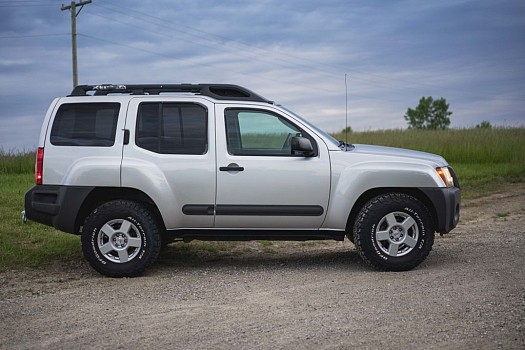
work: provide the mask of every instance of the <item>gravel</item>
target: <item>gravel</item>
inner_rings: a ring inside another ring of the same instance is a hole
[[[350,242],[257,242],[239,243],[228,252],[204,252],[193,258],[174,255],[172,246],[143,277],[131,279],[111,279],[97,274],[84,262],[55,263],[40,270],[15,270],[0,273],[0,349],[72,349],[76,348],[109,349],[155,347],[175,349],[352,349],[525,349],[525,185],[517,184],[507,191],[464,203],[461,223],[451,234],[436,238],[433,251],[422,265],[409,272],[376,272],[363,263]]]

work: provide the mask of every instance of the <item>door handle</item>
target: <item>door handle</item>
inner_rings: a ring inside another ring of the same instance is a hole
[[[225,167],[220,167],[219,170],[222,171],[244,171],[244,167],[240,167],[238,164],[232,163]]]

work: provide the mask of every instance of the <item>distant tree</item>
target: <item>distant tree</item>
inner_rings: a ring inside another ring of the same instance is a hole
[[[451,121],[449,117],[453,113],[448,110],[449,106],[444,98],[436,100],[429,96],[430,97],[422,97],[419,102],[419,104],[415,109],[409,108],[408,109],[404,117],[408,121],[409,128],[420,129],[445,129],[449,127]]]
[[[349,133],[349,134],[353,132],[352,128],[350,127],[352,126],[347,126],[349,127],[345,127],[342,131],[342,133]]]
[[[476,125],[475,128],[480,129],[491,129],[492,127],[491,123],[488,121],[482,121],[481,123]]]

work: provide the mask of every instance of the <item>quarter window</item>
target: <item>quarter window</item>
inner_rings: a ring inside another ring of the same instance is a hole
[[[62,104],[57,111],[53,124],[50,136],[50,140],[51,144],[59,146],[86,146],[109,147],[114,145],[117,121],[120,107],[120,103],[73,103],[69,104]]]
[[[204,154],[207,150],[207,110],[202,106],[197,104],[187,103],[169,103],[149,102],[147,103],[141,103],[138,112],[136,132],[136,144],[140,147],[157,153],[166,154]]]

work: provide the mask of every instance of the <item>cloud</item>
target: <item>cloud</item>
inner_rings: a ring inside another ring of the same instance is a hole
[[[408,107],[414,107],[422,96],[445,97],[450,104],[453,127],[472,126],[486,119],[494,123],[518,123],[525,119],[525,46],[525,2],[506,0],[496,3],[489,0],[445,0],[437,2],[404,1],[285,1],[269,0],[249,2],[239,0],[224,2],[201,0],[184,3],[161,1],[150,2],[113,0],[95,0],[78,15],[79,82],[84,83],[233,83],[243,85],[303,115],[327,131],[338,131],[345,126],[345,93],[344,74],[348,79],[348,121],[354,130],[406,127],[403,116]],[[60,10],[61,1],[45,1],[36,6],[0,7],[0,145],[6,148],[27,148],[32,146],[47,107],[54,97],[67,95],[71,90],[71,57],[69,12]]]

